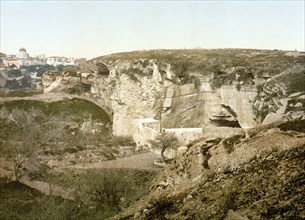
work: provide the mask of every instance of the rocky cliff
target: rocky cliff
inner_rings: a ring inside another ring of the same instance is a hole
[[[289,72],[292,79],[296,73],[299,81],[304,81],[304,68],[300,65],[305,63],[305,57],[287,57],[281,51],[231,50],[157,50],[115,54],[101,57],[89,61],[77,71],[64,70],[64,72],[50,73],[44,76],[44,82],[45,92],[63,92],[77,94],[99,103],[110,111],[113,116],[113,134],[118,135],[131,135],[137,139],[141,136],[153,137],[158,129],[142,132],[148,127],[140,121],[144,119],[158,120],[160,128],[203,128],[203,133],[207,127],[217,128],[221,131],[226,127],[252,128],[261,123],[268,123],[274,121],[270,115],[274,114],[278,115],[277,111],[281,111],[281,115],[275,119],[280,119],[286,115],[287,110],[293,106],[304,112],[304,93],[302,89],[296,90],[300,94],[295,94],[294,102],[285,96],[293,93],[284,93],[284,84],[289,82],[282,79],[280,84],[277,77],[280,73]],[[141,144],[145,144],[144,140],[135,140]],[[277,88],[281,92],[268,91],[273,89]],[[224,137],[227,132],[220,132]],[[275,102],[270,102],[271,98]]]

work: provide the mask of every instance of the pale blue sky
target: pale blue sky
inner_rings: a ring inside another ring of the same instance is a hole
[[[1,0],[1,52],[8,53],[16,53],[20,47],[25,47],[30,54],[44,54],[48,56],[57,55],[92,58],[98,56],[115,52],[147,49],[176,48],[192,48],[196,47],[207,48],[253,48],[262,49],[305,50],[304,41],[304,0],[296,1],[167,1],[15,1]]]

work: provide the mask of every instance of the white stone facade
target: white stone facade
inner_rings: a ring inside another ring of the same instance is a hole
[[[51,56],[53,57],[49,57],[47,60],[47,64],[50,65],[54,66],[63,65],[67,62],[67,58],[65,57],[55,56]]]

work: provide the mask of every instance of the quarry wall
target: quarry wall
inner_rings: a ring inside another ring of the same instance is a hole
[[[197,87],[193,84],[177,85],[163,78],[160,72],[161,67],[154,62],[147,66],[143,71],[152,74],[136,75],[121,74],[122,69],[131,67],[131,63],[107,64],[110,73],[106,76],[101,76],[96,73],[86,73],[82,72],[75,76],[44,77],[45,92],[49,92],[66,91],[74,86],[83,83],[90,85],[90,90],[79,96],[85,97],[105,107],[112,116],[113,126],[113,135],[132,136],[138,145],[148,145],[148,140],[152,139],[164,128],[166,132],[176,133],[182,145],[186,144],[198,138],[208,131],[204,128],[213,128],[217,130],[217,126],[211,125],[211,119],[220,116],[228,120],[236,120],[242,128],[249,128],[256,125],[252,109],[252,102],[256,94],[255,90],[250,89],[238,91],[234,86],[224,86],[219,89],[212,89],[209,77],[200,78],[201,85]],[[167,79],[173,77],[173,73],[170,68],[170,64],[165,67]],[[228,111],[226,107],[229,107],[233,112]]]

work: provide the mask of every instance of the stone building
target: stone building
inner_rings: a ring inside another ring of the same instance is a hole
[[[27,52],[25,48],[21,48],[20,50],[19,48],[19,53],[17,55],[18,60],[19,59],[23,59],[24,60],[29,58],[29,54]]]

